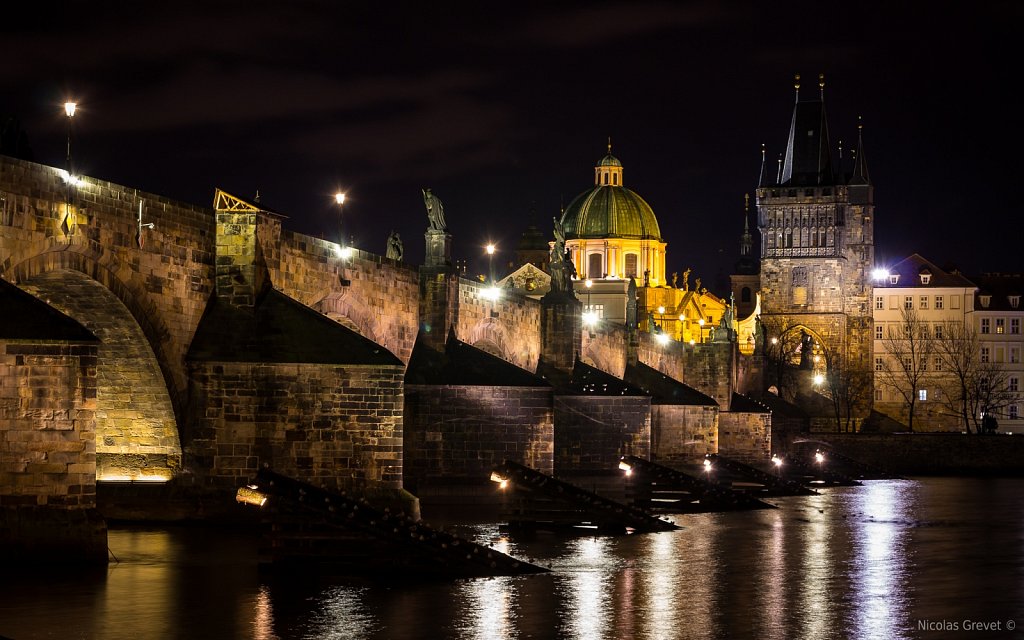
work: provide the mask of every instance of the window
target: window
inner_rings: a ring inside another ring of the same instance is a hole
[[[898,274],[891,274],[889,278],[890,282],[891,285],[895,285],[898,284],[899,276]]]
[[[934,327],[934,337],[939,340],[943,339],[943,332],[944,332],[942,324],[936,324]]]
[[[943,296],[937,295],[934,301],[934,308],[937,310],[942,310],[944,307],[944,301]]]
[[[1010,405],[1008,408],[1008,414],[1009,418],[1015,420],[1019,417],[1018,410],[1018,405]]]
[[[588,256],[588,261],[586,277],[593,279],[598,279],[603,277],[603,273],[602,266],[603,262],[601,253],[593,253]]]
[[[751,294],[751,289],[748,287],[743,287],[741,290],[741,294],[740,299],[742,303],[751,302],[752,297]]]
[[[1011,376],[1008,380],[1008,392],[1018,392],[1019,388],[1019,378],[1015,376]]]
[[[922,401],[927,401],[928,394],[926,389],[922,389],[918,390],[918,400],[924,402]]]
[[[961,296],[951,296],[951,309],[960,309]]]
[[[875,340],[879,340],[883,339],[883,326],[879,324],[875,326]]]
[[[617,174],[613,174],[612,177],[612,183],[613,185],[617,185]]]
[[[988,308],[990,304],[991,299],[991,295],[979,295],[979,302],[983,308]]]
[[[1004,363],[1004,347],[999,346],[995,348],[995,363]]]
[[[883,358],[881,357],[875,357],[875,371],[883,371],[884,367],[883,362]]]
[[[1009,363],[1016,364],[1020,362],[1020,347],[1010,347],[1009,352]]]
[[[604,304],[595,304],[593,305],[584,305],[584,312],[593,312],[596,318],[600,319],[604,318]]]
[[[919,308],[923,310],[929,309],[928,308],[929,299],[928,296],[920,296],[919,303]]]
[[[931,273],[926,271],[919,274],[920,280],[922,285],[929,285],[931,277]]]
[[[995,318],[995,333],[999,335],[1004,334],[1005,330],[1005,318]]]
[[[905,296],[904,301],[903,308],[909,310],[914,308],[913,303],[913,296]]]
[[[990,318],[982,318],[980,322],[981,322],[981,328],[980,330],[981,334],[990,334]]]
[[[981,363],[990,363],[990,351],[989,347],[981,347],[980,352],[980,359]]]
[[[875,396],[875,400],[876,402],[880,402],[883,400],[882,389],[878,389],[874,392]]]
[[[1015,335],[1020,334],[1020,318],[1010,318],[1010,333]]]
[[[941,357],[935,357],[933,361],[933,367],[935,371],[943,371],[943,363]]]
[[[1020,302],[1020,296],[1018,295],[1008,296],[1009,303],[1012,309],[1018,309]]]
[[[877,310],[884,310],[884,296],[875,296],[875,304],[874,308]]]
[[[637,269],[638,255],[630,253],[625,255],[625,276],[628,278],[632,277],[633,278],[637,277]]]
[[[920,361],[920,371],[924,372],[928,370],[928,364],[927,359],[926,357],[922,357]]]

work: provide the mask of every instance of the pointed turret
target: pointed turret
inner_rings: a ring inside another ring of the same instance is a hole
[[[761,154],[761,163],[759,177],[758,182],[758,186],[761,187],[766,185],[765,178],[765,170],[766,148],[764,143],[762,143]]]
[[[854,169],[850,179],[849,184],[854,185],[867,185],[871,183],[868,170],[862,135],[863,127],[862,119],[859,115],[857,128],[858,132],[858,137]]]
[[[819,99],[804,101],[799,100],[799,74],[796,78],[797,101],[794,108],[786,151],[780,178],[780,184],[792,186],[834,185],[835,179],[833,171],[826,115],[823,99],[824,82],[823,75],[819,76]]]

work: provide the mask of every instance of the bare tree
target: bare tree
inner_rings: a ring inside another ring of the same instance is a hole
[[[971,419],[977,433],[983,433],[986,419],[992,420],[996,414],[1016,401],[1018,395],[1011,391],[1009,385],[1009,373],[1001,363],[985,362],[979,364],[976,375],[968,386],[968,404],[971,410]]]
[[[871,396],[873,385],[873,374],[866,362],[841,357],[833,348],[825,351],[828,369],[827,376],[828,388],[834,411],[837,432],[854,431],[856,418],[867,413],[866,409]]]
[[[793,397],[798,389],[799,377],[797,366],[801,345],[801,334],[798,328],[802,325],[790,323],[788,319],[783,318],[781,325],[768,329],[767,342],[765,346],[766,364],[766,377],[765,382],[767,387],[775,386],[780,397]]]
[[[928,364],[934,351],[934,342],[928,330],[928,324],[920,319],[915,310],[911,308],[903,308],[901,312],[901,318],[897,325],[888,327],[882,341],[886,354],[882,359],[882,369],[877,373],[880,380],[892,388],[902,397],[908,412],[908,429],[913,432],[913,420],[921,381],[926,375]]]
[[[950,412],[958,416],[962,426],[967,432],[971,432],[972,415],[977,415],[972,405],[976,403],[976,392],[974,388],[977,384],[980,367],[980,342],[978,334],[974,327],[961,321],[946,321],[935,326],[934,345],[937,369],[941,367],[941,371],[946,379],[944,387],[943,402]]]

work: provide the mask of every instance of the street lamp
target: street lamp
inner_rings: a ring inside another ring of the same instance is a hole
[[[598,317],[591,304],[591,289],[593,285],[592,279],[588,278],[584,283],[587,290],[587,301],[586,310],[583,315],[583,321],[588,326],[593,326],[597,321]]]
[[[343,208],[346,198],[346,193],[338,191],[334,196],[335,201],[338,206],[338,229],[339,235],[338,240],[340,257],[344,258],[348,258],[351,252],[350,248],[346,246],[343,224]]]
[[[77,108],[77,103],[72,101],[64,102],[64,110],[66,115],[67,129],[66,165],[66,169],[69,175],[73,174],[71,163],[71,143],[72,121]]]
[[[494,284],[493,257],[496,248],[493,243],[488,243],[486,246],[486,252],[488,256],[489,270],[489,279],[491,284]]]

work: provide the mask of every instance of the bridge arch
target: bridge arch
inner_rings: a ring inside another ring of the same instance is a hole
[[[163,368],[142,326],[121,299],[128,290],[104,268],[93,265],[93,274],[108,274],[106,284],[83,269],[66,268],[73,265],[84,267],[83,261],[68,258],[77,254],[69,254],[61,261],[28,261],[15,267],[19,287],[83,324],[99,338],[97,365],[96,430],[96,464],[97,480],[163,481],[172,478],[181,466],[181,445],[171,387],[167,382]]]
[[[528,368],[509,348],[510,342],[507,329],[495,318],[484,318],[474,325],[467,336],[465,342],[477,348],[516,365],[522,368]]]
[[[392,351],[392,346],[388,344],[387,335],[378,318],[363,301],[345,291],[331,293],[312,306],[314,309],[365,337]]]

